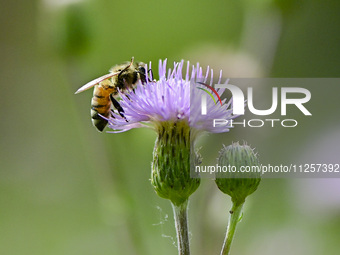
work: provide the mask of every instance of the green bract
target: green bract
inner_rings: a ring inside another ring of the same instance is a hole
[[[189,197],[199,186],[200,182],[200,178],[190,178],[190,146],[191,142],[190,137],[190,128],[187,121],[179,121],[177,122],[162,122],[158,127],[158,136],[154,147],[152,167],[152,176],[151,181],[155,190],[160,197],[168,199],[174,204],[178,206],[185,202]]]
[[[259,184],[261,179],[261,175],[259,171],[245,172],[240,172],[246,169],[258,170],[259,162],[256,155],[253,150],[247,145],[241,145],[238,143],[234,143],[231,145],[226,147],[224,146],[220,152],[218,160],[218,164],[221,166],[230,166],[229,169],[233,168],[236,172],[229,171],[216,174],[216,179],[215,181],[218,187],[222,192],[231,196],[232,202],[239,205],[245,202],[246,197],[253,193],[257,188]]]

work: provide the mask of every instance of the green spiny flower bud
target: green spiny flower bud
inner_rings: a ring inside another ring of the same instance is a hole
[[[240,172],[241,168],[249,167],[248,169],[258,170],[259,162],[256,155],[253,150],[247,145],[240,145],[238,142],[226,147],[224,146],[220,152],[218,160],[218,164],[221,166],[226,166],[234,171],[229,171],[216,174],[216,179],[215,181],[218,187],[222,192],[231,196],[232,202],[237,205],[244,203],[246,197],[253,193],[257,188],[259,184],[261,179],[261,175],[259,171],[245,172]]]
[[[191,178],[190,173],[190,159],[191,155],[190,148],[191,144],[190,135],[190,127],[186,121],[172,122],[168,122],[161,122],[158,128],[158,136],[154,147],[152,167],[152,175],[151,182],[156,192],[160,197],[168,199],[175,205],[178,206],[185,202],[189,197],[198,187],[200,183],[200,178]]]

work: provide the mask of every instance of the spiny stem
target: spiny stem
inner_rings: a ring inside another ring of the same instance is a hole
[[[187,209],[188,201],[185,201],[185,202],[178,206],[172,203],[174,214],[176,230],[177,234],[178,252],[179,255],[190,255],[189,239],[188,222],[187,213]]]
[[[231,244],[233,239],[237,223],[239,222],[243,206],[244,203],[240,204],[236,204],[234,202],[230,211],[230,215],[228,225],[226,234],[225,238],[221,252],[221,255],[229,255],[230,253]]]

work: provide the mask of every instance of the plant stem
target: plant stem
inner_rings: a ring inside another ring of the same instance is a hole
[[[185,202],[178,206],[172,203],[174,214],[175,223],[177,235],[178,250],[178,254],[181,255],[190,255],[189,240],[188,224],[187,213],[187,209],[188,201],[186,200]]]
[[[237,204],[233,203],[230,211],[230,215],[228,225],[226,234],[225,238],[221,252],[221,255],[229,255],[230,250],[232,241],[233,239],[237,223],[239,222],[242,210],[244,203],[240,204]]]

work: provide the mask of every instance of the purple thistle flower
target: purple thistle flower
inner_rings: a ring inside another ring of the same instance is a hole
[[[226,126],[213,127],[213,119],[220,119],[229,120],[237,116],[232,116],[232,110],[228,108],[231,102],[226,104],[226,99],[217,101],[225,90],[219,88],[214,96],[204,87],[210,75],[209,85],[213,83],[213,70],[209,71],[209,66],[204,76],[199,64],[191,69],[188,61],[184,79],[182,73],[184,60],[174,64],[173,69],[166,70],[166,61],[159,61],[159,80],[153,80],[153,77],[146,77],[146,84],[139,83],[135,89],[126,93],[120,93],[121,101],[119,102],[124,111],[123,117],[117,110],[112,110],[112,115],[107,119],[112,133],[123,132],[133,128],[148,127],[154,129],[157,133],[153,154],[151,177],[151,183],[158,196],[170,200],[174,208],[179,254],[190,254],[189,247],[189,234],[187,220],[187,206],[189,197],[196,191],[200,184],[200,178],[193,178],[191,175],[193,167],[201,163],[201,157],[195,149],[195,141],[198,135],[205,131],[216,133],[227,132],[230,127]],[[202,98],[206,99],[206,109],[208,114],[204,115],[201,111]],[[220,72],[218,84],[221,80],[222,72]],[[208,94],[212,95],[208,101]]]
[[[133,128],[148,127],[157,130],[162,122],[171,122],[186,121],[192,131],[198,131],[196,132],[206,131],[214,133],[228,132],[231,126],[225,126],[213,127],[213,119],[220,119],[229,120],[236,117],[232,115],[232,110],[228,109],[231,103],[231,99],[227,104],[226,99],[222,100],[222,105],[218,102],[216,105],[213,100],[207,100],[208,115],[201,115],[201,97],[205,92],[196,87],[205,87],[196,83],[194,87],[189,85],[194,81],[200,81],[206,84],[210,73],[210,85],[212,85],[213,77],[213,71],[208,68],[204,76],[200,66],[193,67],[190,74],[190,65],[188,61],[184,79],[182,73],[184,60],[178,63],[174,63],[174,68],[167,71],[166,67],[167,61],[159,60],[159,81],[150,81],[147,76],[147,82],[143,86],[140,82],[134,91],[120,95],[122,99],[120,104],[124,110],[124,114],[125,118],[121,117],[115,110],[112,115],[108,120],[110,128],[114,130],[112,133],[124,132]],[[221,96],[225,89],[218,89],[217,93]],[[218,84],[221,80],[222,72],[220,72]]]

